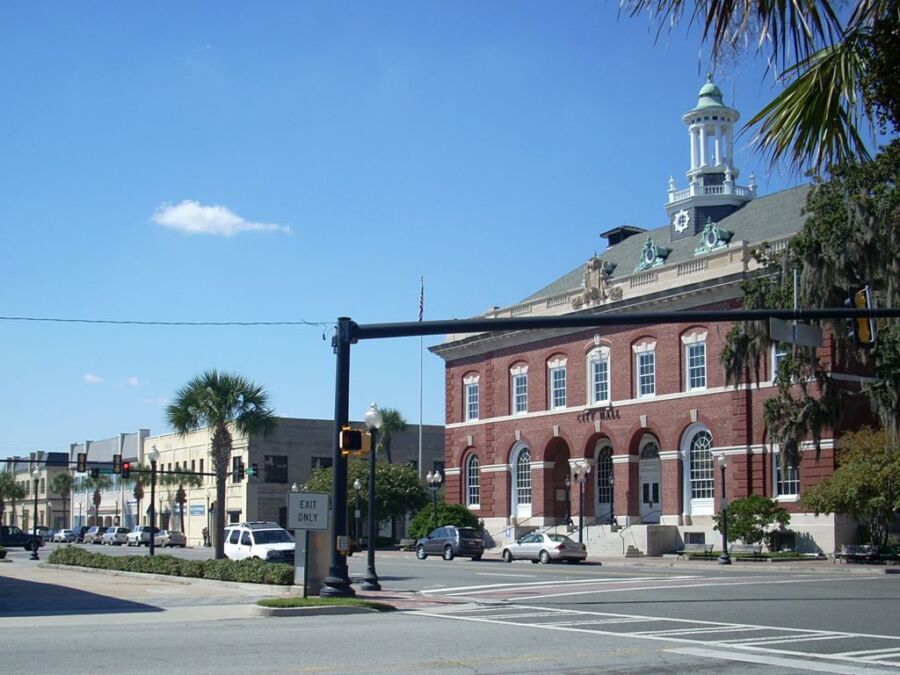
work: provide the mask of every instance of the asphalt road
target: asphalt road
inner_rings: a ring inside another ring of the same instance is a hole
[[[415,591],[459,603],[388,614],[284,619],[252,617],[249,606],[266,592],[209,586],[205,588],[113,576],[88,592],[54,585],[55,570],[36,569],[42,582],[14,593],[0,592],[0,638],[4,672],[90,672],[96,662],[111,662],[115,672],[431,672],[449,673],[616,672],[900,672],[900,575],[886,575],[881,569],[849,569],[825,563],[812,574],[735,565],[731,569],[701,562],[676,566],[592,565],[535,565],[525,562],[416,560],[412,553],[377,553],[376,562],[385,591]],[[24,552],[13,552],[14,563],[0,566],[0,591],[6,589],[4,578],[33,564]],[[365,554],[349,558],[351,575],[357,579],[365,572]],[[96,546],[91,549],[128,555],[139,551]],[[174,554],[209,556],[209,549],[187,549]],[[132,647],[150,635],[147,651]],[[116,655],[100,659],[104,644]]]

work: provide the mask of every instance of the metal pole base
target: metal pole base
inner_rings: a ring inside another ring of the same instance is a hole
[[[38,549],[37,545],[32,548],[32,553],[30,557],[31,560],[39,560]]]
[[[320,596],[329,597],[351,597],[355,596],[355,592],[351,585],[351,581],[345,573],[342,577],[342,570],[338,569],[332,568],[329,575],[324,581],[324,585],[319,594]]]
[[[727,554],[722,554],[718,559],[718,563],[721,565],[731,565],[732,561],[729,555]]]
[[[374,569],[370,568],[369,569],[360,587],[362,590],[373,591],[378,591],[382,590],[378,577]]]

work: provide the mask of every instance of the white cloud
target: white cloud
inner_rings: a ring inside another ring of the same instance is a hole
[[[193,234],[206,234],[229,237],[242,232],[259,231],[271,231],[292,234],[291,226],[249,221],[239,216],[226,207],[220,205],[206,206],[192,200],[186,200],[177,205],[163,204],[158,207],[151,220],[158,224],[176,230]]]
[[[146,404],[155,407],[165,407],[169,405],[169,399],[162,397],[157,398],[147,398],[142,401]]]
[[[127,384],[133,387],[138,387],[140,384],[138,377],[134,376],[132,376],[126,379]]]
[[[89,384],[99,384],[104,382],[104,378],[89,372],[84,374],[84,380]]]

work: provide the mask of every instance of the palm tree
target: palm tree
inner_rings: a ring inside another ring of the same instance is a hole
[[[266,436],[276,427],[276,421],[273,412],[268,406],[268,396],[261,386],[255,384],[238,375],[222,373],[212,370],[192,379],[176,393],[175,401],[166,409],[167,421],[176,432],[183,435],[202,428],[209,428],[212,436],[212,462],[216,478],[215,545],[217,559],[224,558],[224,542],[226,487],[233,441],[230,427],[239,433],[247,435],[260,434]]]
[[[69,526],[68,509],[69,503],[75,480],[73,475],[68,471],[57,474],[51,482],[50,488],[52,492],[60,495],[65,506],[65,511],[64,522]]]
[[[133,490],[133,495],[136,501],[136,511],[138,515],[138,520],[136,524],[140,524],[141,502],[144,496],[143,482],[140,476],[135,480],[135,484]]]
[[[379,431],[379,435],[380,441],[378,449],[382,451],[388,464],[392,464],[391,446],[393,433],[405,431],[407,427],[407,423],[404,417],[398,410],[391,408],[385,408],[381,410],[383,420],[383,424]]]
[[[660,32],[664,26],[672,27],[683,18],[703,27],[703,40],[710,42],[714,61],[725,52],[756,46],[786,86],[745,127],[759,125],[756,141],[761,151],[770,155],[773,163],[788,157],[797,169],[807,166],[819,170],[854,157],[869,158],[865,129],[892,126],[896,131],[899,121],[896,70],[900,64],[900,16],[896,0],[856,0],[846,13],[837,11],[835,3],[819,0],[777,0],[773,2],[754,2],[750,0],[703,0],[689,4],[684,0],[620,0],[624,11],[633,16],[649,11]]]
[[[100,474],[95,478],[87,477],[83,485],[86,491],[93,489],[93,503],[95,507],[95,525],[100,527],[99,508],[102,502],[102,496],[101,491],[111,486],[112,482],[108,475]]]
[[[5,509],[5,504],[7,500],[13,502],[24,499],[25,493],[24,488],[16,482],[14,474],[8,471],[0,471],[0,524],[3,524],[3,516]],[[2,547],[2,530],[0,530],[0,547]]]
[[[184,470],[175,474],[164,474],[160,476],[159,482],[161,485],[178,486],[174,498],[175,503],[179,505],[180,509],[180,531],[185,533],[184,508],[187,498],[184,486],[200,487],[203,482],[203,477],[191,471]]]

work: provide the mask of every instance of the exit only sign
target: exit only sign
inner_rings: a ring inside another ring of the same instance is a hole
[[[288,492],[288,498],[286,527],[290,529],[309,530],[327,530],[329,526],[329,505],[330,497],[329,493],[309,492]]]

